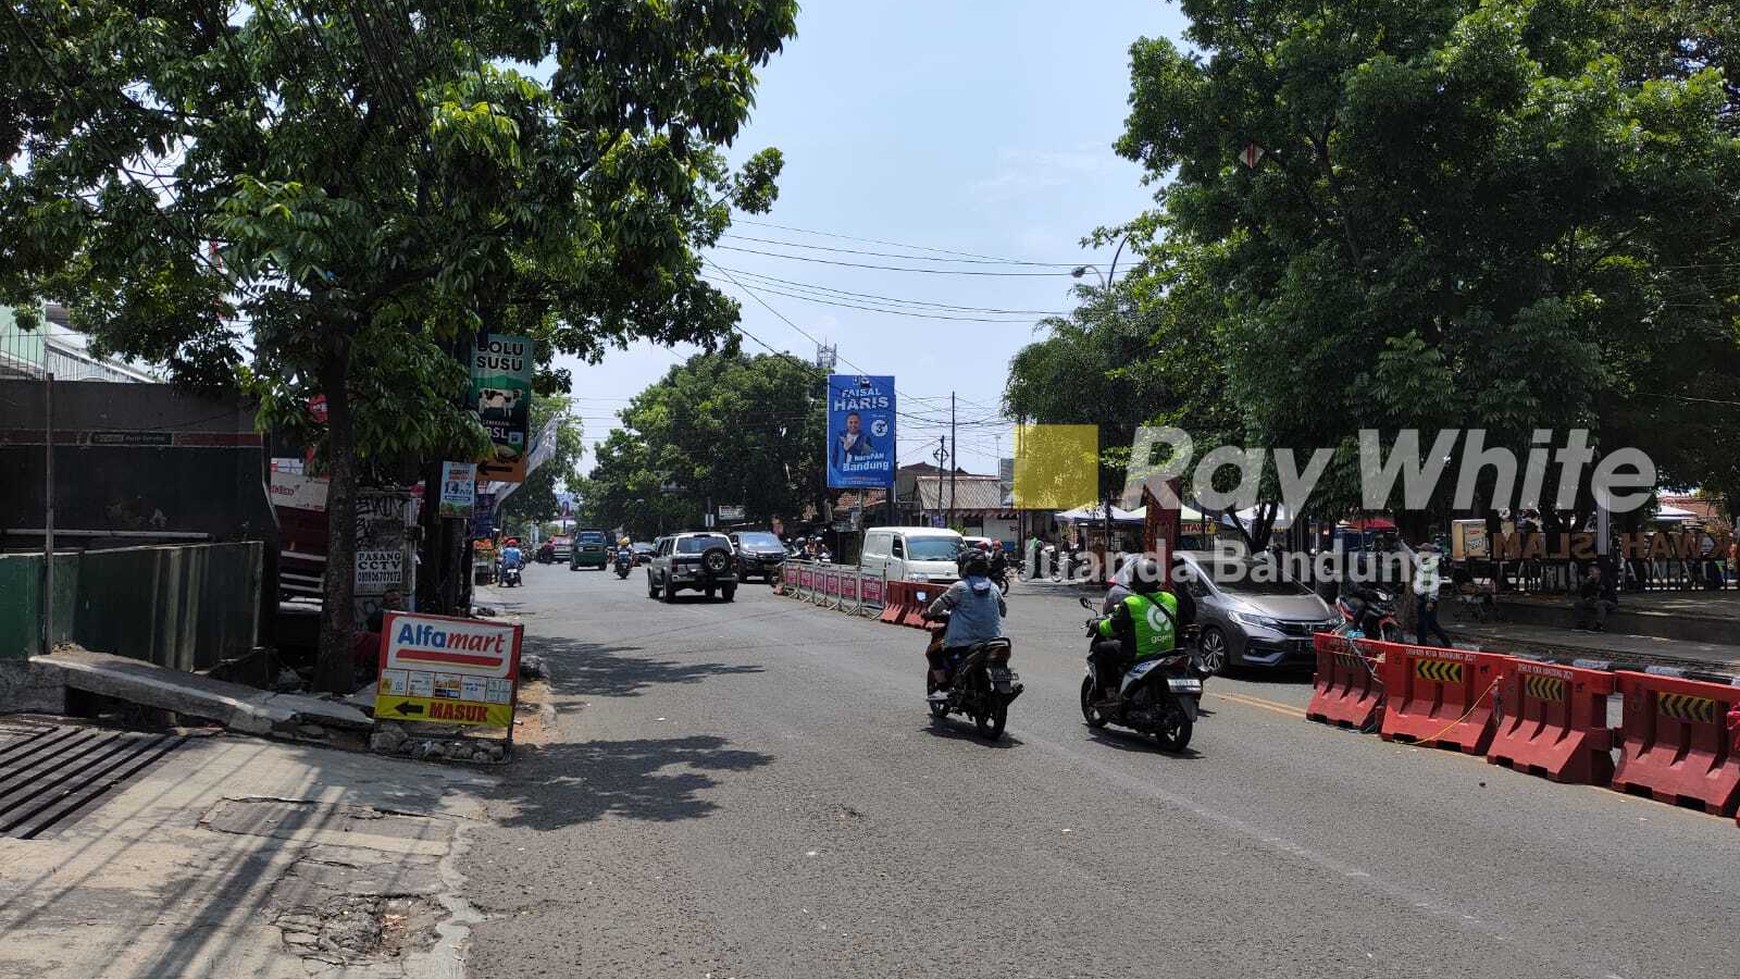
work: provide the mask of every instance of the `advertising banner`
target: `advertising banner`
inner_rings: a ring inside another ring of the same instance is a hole
[[[376,719],[409,720],[508,728],[512,726],[523,626],[452,617],[392,612],[384,617],[375,710]]]
[[[884,602],[884,582],[882,577],[876,575],[862,574],[859,577],[859,591],[862,602],[869,605],[881,606]]]
[[[444,462],[438,513],[443,518],[469,518],[473,511],[476,499],[477,465],[473,463]]]
[[[491,334],[475,343],[470,362],[471,387],[469,405],[489,434],[492,444],[492,457],[480,466],[479,478],[518,483],[526,476],[532,379],[535,363],[533,343],[529,338]]]
[[[830,375],[827,421],[828,483],[829,488],[885,488],[894,485],[896,462],[896,398],[893,376]]]

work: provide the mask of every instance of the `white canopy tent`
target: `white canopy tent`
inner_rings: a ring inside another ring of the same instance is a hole
[[[1064,523],[1098,523],[1105,521],[1105,508],[1103,504],[1094,504],[1057,513],[1055,519]],[[1111,510],[1111,518],[1114,523],[1141,523],[1144,518],[1144,510],[1129,511],[1113,506]]]

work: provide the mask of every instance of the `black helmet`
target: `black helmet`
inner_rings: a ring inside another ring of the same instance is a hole
[[[974,548],[964,552],[959,561],[959,568],[962,575],[970,577],[975,576],[983,577],[989,574],[990,564],[988,556],[981,550]]]
[[[1129,575],[1129,587],[1133,592],[1143,595],[1152,595],[1162,590],[1163,583],[1161,566],[1158,561],[1152,558],[1142,558],[1136,562]]]

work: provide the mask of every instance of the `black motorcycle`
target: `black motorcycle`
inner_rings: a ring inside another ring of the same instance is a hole
[[[540,546],[536,552],[535,559],[539,564],[553,564],[555,561],[555,551],[553,543],[546,542]]]
[[[500,586],[505,587],[516,587],[522,585],[520,565],[504,566],[500,575]]]
[[[1136,663],[1123,672],[1119,685],[1119,695],[1113,706],[1103,707],[1095,700],[1101,688],[1098,665],[1090,648],[1080,695],[1082,712],[1089,727],[1097,729],[1113,724],[1154,736],[1162,750],[1181,753],[1190,741],[1199,712],[1204,679],[1207,675],[1188,648],[1176,649],[1170,654],[1155,656]],[[1087,621],[1087,634],[1090,640],[1099,638],[1098,617]],[[1085,597],[1079,603],[1089,611],[1097,611]],[[1163,606],[1155,606],[1172,619]]]
[[[626,547],[617,551],[614,560],[614,570],[620,579],[626,579],[629,575],[634,563],[633,555]]]
[[[945,667],[951,680],[946,699],[927,701],[933,720],[941,720],[951,713],[959,713],[972,718],[979,734],[991,740],[1000,739],[1006,724],[1008,706],[1025,690],[1017,674],[1009,668],[1012,646],[1007,637],[971,645],[961,650],[950,651]],[[935,690],[927,668],[927,694]],[[946,622],[946,615],[934,621]]]

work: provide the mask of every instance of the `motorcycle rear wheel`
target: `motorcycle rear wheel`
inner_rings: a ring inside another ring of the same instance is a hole
[[[1163,725],[1152,733],[1162,750],[1172,753],[1182,752],[1188,745],[1193,733],[1193,722],[1181,709],[1169,712]]]
[[[1094,683],[1092,677],[1084,677],[1081,688],[1080,701],[1085,723],[1091,728],[1098,729],[1105,727],[1109,720],[1094,704]]]
[[[1001,738],[1006,724],[1007,714],[1007,705],[991,708],[984,712],[974,715],[975,725],[979,734],[987,739],[995,741]]]

